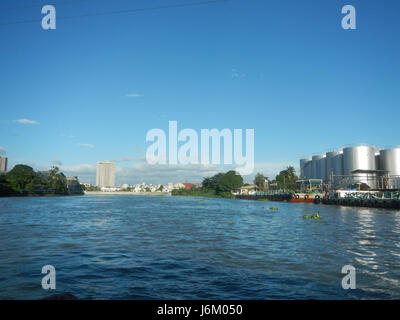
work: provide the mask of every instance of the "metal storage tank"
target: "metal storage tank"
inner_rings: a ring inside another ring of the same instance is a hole
[[[317,178],[320,179],[326,180],[326,158],[324,155],[319,161],[318,159],[317,166]]]
[[[344,174],[343,169],[343,152],[339,152],[339,154],[333,157],[333,174],[337,177],[334,177],[334,183],[338,183],[343,178],[339,176]]]
[[[314,155],[316,156],[312,156],[312,162],[311,169],[312,167],[311,178],[314,179],[318,179],[318,161],[324,156],[320,155]]]
[[[305,164],[311,160],[312,159],[300,159],[300,179],[305,179],[305,172],[304,167],[305,169]]]
[[[375,148],[371,146],[357,146],[353,147],[343,148],[343,169],[344,175],[351,175],[353,170],[376,170],[375,153]],[[359,174],[353,178],[353,182],[362,182],[368,184],[371,188],[375,188],[376,184],[375,180],[371,179],[371,175],[365,174]]]
[[[400,188],[400,146],[395,148],[383,150],[380,151],[380,168],[383,170],[389,171],[389,175],[392,176],[399,176],[397,177],[392,177],[389,181],[389,188],[398,189]]]
[[[313,161],[309,160],[304,164],[304,179],[306,180],[311,179],[312,173],[312,162]]]
[[[332,172],[333,174],[334,172],[334,162],[335,156],[339,155],[341,153],[338,151],[334,151],[330,152],[327,152],[326,155],[326,176],[327,180],[330,180]]]
[[[376,168],[377,170],[381,169],[380,160],[380,153],[375,153],[375,158]]]

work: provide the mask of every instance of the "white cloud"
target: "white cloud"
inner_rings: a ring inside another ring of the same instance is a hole
[[[60,134],[61,137],[66,137],[70,139],[72,139],[76,137],[72,135],[70,135]]]
[[[94,148],[94,145],[93,144],[81,143],[76,144],[79,146],[91,148]]]
[[[161,183],[165,184],[169,182],[201,182],[206,177],[211,176],[221,171],[219,166],[188,165],[151,165],[144,162],[140,162],[128,167],[116,167],[116,182],[120,184],[123,183],[131,183],[129,184],[139,183],[143,181],[155,184]]]
[[[60,166],[62,165],[62,161],[58,158],[55,158],[51,160],[52,164]]]
[[[64,172],[71,173],[77,173],[75,174],[81,173],[85,174],[94,173],[96,172],[96,166],[88,164],[78,164],[80,165],[70,166],[60,166],[60,170]]]
[[[141,97],[142,95],[136,93],[132,93],[130,94],[126,94],[126,97]]]
[[[242,73],[241,71],[236,69],[232,69],[231,72],[231,76],[233,79],[237,78],[241,78],[246,77],[246,74]]]
[[[0,155],[5,155],[6,153],[6,152],[5,148],[4,148],[0,146]]]
[[[79,164],[81,165],[69,166],[60,166],[59,168],[61,172],[62,172],[68,177],[78,176],[79,179],[81,183],[85,183],[87,182],[93,184],[95,183],[96,179],[96,166],[88,164]]]
[[[233,164],[234,165],[183,165],[179,164],[175,165],[150,165],[144,159],[143,161],[135,164],[129,167],[116,167],[116,179],[117,183],[137,183],[143,181],[150,183],[185,182],[200,182],[206,177],[208,177],[220,172],[225,172],[231,170],[235,170],[237,166]],[[297,167],[292,163],[286,162],[288,163],[256,163],[252,174],[243,176],[245,182],[251,182],[254,180],[254,176],[259,172],[270,178],[272,180],[280,171],[285,169],[291,165]]]
[[[40,123],[34,120],[30,120],[25,118],[21,119],[15,121],[22,124],[24,124],[35,125]]]
[[[117,163],[120,162],[130,162],[135,160],[139,160],[137,158],[127,157],[124,157],[120,158],[111,160],[109,161]]]

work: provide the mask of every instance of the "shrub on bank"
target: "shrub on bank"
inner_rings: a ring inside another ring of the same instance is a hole
[[[189,189],[184,188],[178,189],[173,190],[171,194],[174,196],[194,196],[213,197],[232,198],[236,198],[230,191],[238,189],[243,185],[243,178],[239,174],[234,171],[229,171],[225,173],[219,173],[211,177],[205,178],[202,183],[202,187],[193,186]]]

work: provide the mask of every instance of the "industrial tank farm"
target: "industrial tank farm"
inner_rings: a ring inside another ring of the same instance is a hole
[[[256,191],[251,194],[237,194],[235,198],[249,200],[258,200],[281,201],[292,203],[308,203],[360,207],[371,207],[400,210],[400,147],[388,149],[378,149],[373,146],[365,145],[345,147],[341,150],[332,150],[324,154],[316,154],[309,158],[300,159],[300,183],[296,184],[295,190],[278,190]]]
[[[369,145],[360,145],[343,148],[342,150],[330,151],[325,154],[315,155],[311,159],[302,159],[300,162],[300,178],[304,180],[313,179],[322,179],[325,183],[337,188],[344,188],[355,183],[361,183],[365,184],[371,189],[400,189],[400,147],[388,149],[379,149]],[[386,183],[381,182],[384,176]]]

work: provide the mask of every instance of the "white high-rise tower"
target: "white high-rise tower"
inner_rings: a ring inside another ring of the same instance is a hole
[[[96,185],[97,186],[101,188],[102,187],[114,187],[115,183],[115,164],[108,161],[104,161],[106,162],[98,162],[97,164]]]

